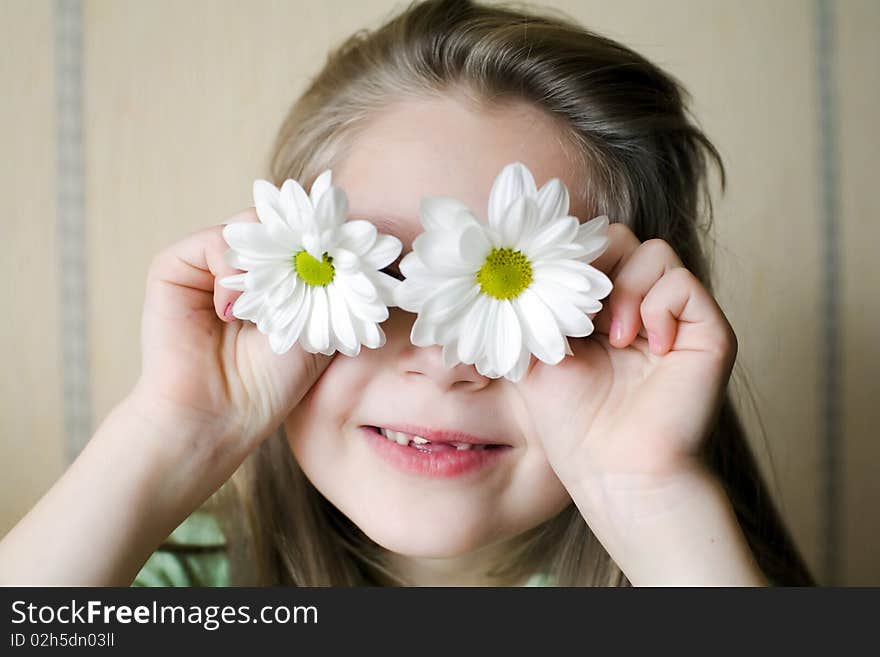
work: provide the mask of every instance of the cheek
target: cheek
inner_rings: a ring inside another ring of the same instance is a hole
[[[350,358],[337,354],[326,370],[284,422],[284,429],[291,449],[300,466],[308,478],[318,487],[319,482],[328,479],[327,475],[331,469],[346,461],[345,452],[348,443],[344,439],[346,423],[359,399],[359,391],[367,385],[370,370],[361,358]]]
[[[531,445],[528,453],[524,455],[519,465],[515,480],[510,487],[507,510],[511,517],[515,517],[523,532],[555,516],[572,502],[570,495],[551,467],[542,450]]]

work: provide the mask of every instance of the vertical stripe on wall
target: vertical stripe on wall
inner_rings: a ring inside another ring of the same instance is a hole
[[[816,317],[820,317],[820,415],[819,419],[823,493],[822,498],[824,504],[821,541],[825,584],[833,585],[839,581],[840,529],[839,509],[841,476],[840,469],[840,441],[843,440],[840,409],[841,351],[840,272],[838,158],[835,20],[834,0],[815,0],[817,75],[819,134],[819,179],[820,220],[819,233],[821,276]]]
[[[60,318],[59,332],[63,389],[65,448],[68,460],[73,460],[91,436],[91,407],[87,313],[86,268],[84,226],[84,196],[82,110],[82,0],[54,0],[54,54],[56,101],[56,188]]]

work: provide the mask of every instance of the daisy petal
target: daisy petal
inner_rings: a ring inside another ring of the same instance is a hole
[[[376,302],[368,302],[355,295],[346,287],[341,284],[337,286],[345,298],[350,312],[358,319],[365,322],[380,323],[386,320],[389,315],[388,307],[383,304]]]
[[[588,276],[587,264],[578,260],[560,260],[539,261],[533,265],[533,280],[558,286],[564,289],[585,293],[591,291],[592,285]]]
[[[332,332],[345,348],[350,351],[355,349],[357,345],[357,341],[355,329],[352,323],[352,319],[345,301],[344,293],[337,289],[335,285],[331,283],[326,288],[330,309],[330,320]]]
[[[467,311],[462,320],[458,346],[458,358],[462,363],[473,364],[479,356],[483,346],[486,326],[492,314],[491,298],[481,293]]]
[[[222,232],[224,239],[230,247],[246,258],[257,260],[262,260],[286,257],[291,254],[289,250],[274,240],[265,225],[257,223],[245,222],[235,222],[225,225]]]
[[[396,260],[400,254],[403,246],[401,241],[392,235],[380,234],[376,236],[374,244],[363,257],[364,266],[377,270],[383,268]]]
[[[323,243],[318,233],[313,230],[308,230],[303,236],[303,247],[312,257],[319,261],[323,259],[324,248],[323,247]]]
[[[442,355],[444,366],[449,369],[453,368],[460,362],[457,357],[457,341],[454,340],[442,346]]]
[[[565,293],[560,291],[558,287],[539,282],[534,282],[531,288],[551,311],[555,317],[562,331],[566,336],[577,337],[585,337],[593,333],[593,324],[585,314],[566,298]]]
[[[227,289],[238,291],[244,291],[244,276],[247,275],[243,273],[241,274],[230,275],[222,278],[218,281],[220,285]]]
[[[273,262],[266,265],[252,269],[245,275],[245,289],[253,291],[261,290],[265,290],[273,287],[283,280],[291,271],[291,266],[288,264],[282,264],[277,262]]]
[[[271,294],[268,302],[271,312],[267,312],[257,326],[262,333],[272,334],[278,332],[283,334],[286,328],[301,310],[307,285],[299,278],[293,280],[293,285],[280,286]],[[273,299],[280,299],[280,303],[272,304]]]
[[[250,320],[258,315],[263,303],[264,295],[259,293],[245,292],[234,301],[232,309],[233,314],[236,318]]]
[[[421,199],[419,211],[420,220],[425,230],[453,232],[458,232],[470,225],[478,222],[466,205],[454,198],[443,196],[431,196]]]
[[[590,280],[591,286],[590,294],[597,299],[606,298],[613,288],[613,285],[608,276],[598,269],[589,265],[584,275]]]
[[[493,229],[500,233],[506,213],[511,203],[521,196],[535,197],[537,193],[536,185],[532,174],[524,164],[515,162],[504,167],[493,183],[490,193],[488,205],[488,222]]]
[[[476,351],[471,354],[469,358],[465,361],[477,365],[478,371],[485,376],[487,371],[492,367],[491,361],[493,356],[494,346],[492,343],[496,335],[496,326],[498,319],[498,315],[500,304],[493,298],[485,297],[489,300],[486,303],[480,328],[481,338],[473,342],[477,345]]]
[[[330,229],[340,227],[345,221],[348,211],[348,202],[344,191],[338,187],[330,187],[327,191],[322,194],[315,210],[315,223],[320,231],[324,231]]]
[[[500,373],[506,373],[514,367],[519,357],[522,346],[522,337],[519,320],[509,300],[495,301],[497,309],[496,323],[493,332],[490,336],[492,341],[490,345],[492,357],[491,361],[495,370]]]
[[[420,258],[419,254],[414,251],[410,251],[400,260],[399,267],[400,272],[408,279],[417,279],[421,281],[431,280],[442,281],[444,277],[431,271]]]
[[[268,291],[267,298],[267,304],[272,308],[279,308],[287,303],[296,286],[296,282],[300,279],[296,274],[295,270],[291,267],[289,272],[281,281],[277,283],[274,289]]]
[[[550,180],[538,191],[536,200],[538,207],[538,219],[539,225],[543,225],[557,218],[565,216],[568,214],[570,202],[569,194],[564,184],[559,179],[555,178]]]
[[[477,370],[480,375],[489,378],[497,378],[498,375],[496,370],[492,367],[490,356],[486,355],[477,360],[476,365]]]
[[[565,353],[563,338],[553,315],[551,311],[531,289],[527,287],[512,303],[519,318],[523,336],[528,347],[539,359],[548,364],[556,364],[564,357]]]
[[[265,225],[285,225],[284,214],[280,201],[280,192],[271,182],[257,179],[253,185],[253,195],[256,212],[261,223]]]
[[[358,255],[364,255],[372,248],[376,240],[378,232],[374,224],[366,220],[353,220],[344,222],[337,233],[337,246],[348,250]]]
[[[309,319],[306,329],[307,337],[311,347],[315,350],[311,353],[321,352],[328,348],[330,342],[329,323],[329,312],[327,294],[326,289],[322,286],[312,286],[312,308],[309,314]]]
[[[605,252],[610,242],[608,236],[598,236],[596,237],[588,237],[576,242],[577,246],[581,249],[581,253],[575,257],[586,262],[591,262],[596,259]]]
[[[401,283],[401,281],[383,272],[368,270],[363,274],[365,274],[373,284],[377,292],[378,300],[383,304],[387,306],[394,306],[395,300],[395,290]]]
[[[310,200],[313,208],[317,208],[320,199],[327,190],[331,187],[332,175],[331,170],[326,170],[317,177],[313,183],[310,192]]]
[[[533,232],[537,219],[537,208],[534,199],[524,196],[513,201],[497,229],[504,247],[512,247],[518,250],[521,242],[528,238]]]
[[[284,333],[278,332],[269,333],[269,342],[271,350],[275,353],[280,355],[286,353],[293,344],[293,339],[288,343],[287,338],[289,331],[285,331]]]
[[[523,247],[525,253],[533,261],[541,259],[548,248],[568,244],[573,240],[577,233],[579,224],[577,219],[573,217],[561,217],[547,222]]]
[[[292,229],[286,224],[272,224],[267,227],[267,232],[271,239],[280,246],[292,253],[302,250],[302,233]]]
[[[479,288],[471,277],[460,277],[449,280],[438,289],[431,290],[422,307],[420,313],[433,323],[441,323],[457,315],[463,307],[471,304],[479,293]]]
[[[271,258],[253,258],[244,256],[231,248],[223,253],[223,261],[228,265],[234,268],[247,271],[255,268],[260,267],[272,262],[279,262],[281,259],[277,257]]]
[[[513,369],[505,375],[505,378],[513,382],[517,382],[521,380],[528,369],[531,359],[531,352],[523,344],[517,362]]]
[[[461,331],[461,318],[467,313],[466,307],[457,315],[444,322],[435,323],[434,328],[434,335],[437,344],[446,344],[452,341],[458,341]],[[477,300],[475,299],[470,303],[473,303]]]
[[[396,288],[394,301],[396,306],[412,313],[416,313],[420,312],[425,300],[430,293],[436,289],[435,286],[428,283],[420,279],[405,278]]]
[[[384,346],[386,338],[384,333],[381,328],[375,323],[356,320],[354,323],[359,342],[364,346],[374,349]]]
[[[282,185],[279,196],[279,202],[288,226],[294,231],[302,233],[312,220],[313,208],[307,195],[301,186],[296,180],[288,179]]]
[[[428,347],[437,344],[435,337],[435,324],[429,320],[424,315],[419,314],[413,324],[410,337],[412,344],[419,347]]]
[[[312,310],[312,303],[313,297],[310,286],[303,283],[301,286],[302,292],[302,297],[300,306],[289,326],[285,330],[287,340],[290,346],[295,342],[303,337],[303,333]]]
[[[340,279],[344,280],[347,288],[360,297],[366,302],[372,302],[379,300],[379,293],[372,281],[364,272],[360,272],[353,274],[343,272],[339,274]]]
[[[459,249],[461,258],[473,272],[478,271],[485,261],[488,254],[492,250],[492,245],[486,236],[486,233],[483,226],[478,225],[474,225],[467,228],[460,234],[459,243]]]
[[[340,272],[356,273],[360,271],[362,261],[360,257],[351,251],[344,248],[336,247],[331,247],[327,253],[333,260],[332,264],[334,268]]]
[[[602,303],[588,294],[583,294],[575,292],[570,292],[569,295],[570,301],[583,312],[589,315],[594,315],[602,309],[603,305]]]
[[[604,235],[607,231],[609,224],[609,218],[605,215],[600,215],[580,225],[578,230],[577,241],[582,242],[589,237]]]
[[[435,274],[457,276],[475,274],[473,266],[462,259],[460,244],[461,235],[453,233],[432,232],[422,232],[413,242],[413,249],[427,268]]]

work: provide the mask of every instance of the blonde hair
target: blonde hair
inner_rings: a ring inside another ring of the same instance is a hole
[[[331,52],[323,68],[291,108],[277,136],[269,167],[276,186],[292,177],[308,188],[319,173],[341,161],[360,130],[392,102],[455,93],[483,109],[523,100],[544,111],[558,126],[584,184],[572,191],[587,203],[591,217],[602,213],[625,222],[640,240],[663,238],[675,249],[685,264],[711,292],[708,260],[702,242],[713,222],[708,165],[715,164],[724,190],[724,168],[718,152],[688,116],[688,94],[676,80],[627,47],[589,31],[558,12],[527,10],[517,5],[483,5],[465,0],[433,0],[412,4],[376,30],[360,30]],[[387,566],[381,549],[313,487],[296,462],[281,427],[246,462],[226,489],[224,517],[235,582],[270,585],[405,585]],[[773,583],[802,585],[814,583],[766,489],[728,394],[703,452],[704,460],[722,482],[759,565]],[[516,581],[533,572],[547,573],[559,585],[624,586],[630,584],[572,504],[556,516],[523,534],[494,574]]]

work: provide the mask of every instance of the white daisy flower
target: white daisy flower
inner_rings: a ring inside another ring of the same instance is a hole
[[[572,353],[567,337],[586,337],[595,329],[591,320],[603,306],[598,300],[607,296],[613,288],[608,276],[589,264],[606,250],[608,219],[604,214],[581,225],[576,217],[568,216],[569,194],[561,180],[551,179],[539,191],[530,170],[519,161],[507,165],[493,182],[488,205],[488,223],[480,222],[463,203],[449,197],[427,197],[420,204],[420,219],[425,230],[413,241],[413,250],[401,260],[400,269],[406,278],[395,291],[396,305],[418,315],[411,332],[411,342],[417,346],[442,345],[444,361],[449,368],[459,362],[474,364],[482,376],[519,381],[527,370],[531,353],[547,364],[555,364]]]
[[[365,220],[346,221],[348,202],[343,189],[331,185],[331,170],[325,170],[314,182],[308,196],[297,181],[288,178],[279,189],[265,180],[254,181],[253,193],[259,223],[235,222],[225,226],[222,235],[231,248],[223,255],[227,263],[246,272],[222,278],[219,283],[229,289],[243,291],[232,306],[234,317],[255,322],[259,331],[269,336],[271,349],[277,354],[284,354],[298,341],[306,352],[330,355],[337,350],[348,356],[357,356],[362,345],[375,349],[385,344],[385,334],[378,324],[389,317],[388,307],[394,304],[393,291],[400,281],[379,270],[393,262],[401,253],[402,243],[395,237],[379,233],[373,224]]]

